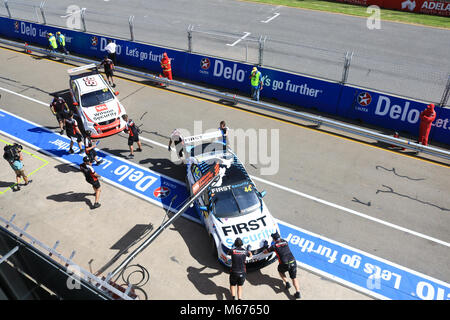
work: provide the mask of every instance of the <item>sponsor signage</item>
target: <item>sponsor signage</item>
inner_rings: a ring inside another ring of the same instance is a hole
[[[450,300],[450,285],[444,282],[406,268],[372,255],[291,225],[278,221],[281,235],[287,242],[297,261],[308,269],[330,277],[339,282],[381,299],[406,300]]]
[[[450,0],[334,0],[338,2],[353,4],[367,6],[376,5],[382,8],[391,9],[410,12],[444,16],[450,16]]]
[[[200,82],[249,95],[251,90],[249,77],[252,65],[199,55],[117,39],[70,30],[62,30],[57,28],[0,17],[0,34],[47,47],[48,43],[46,36],[47,32],[54,32],[61,30],[66,36],[68,50],[80,54],[100,59],[104,58],[107,40],[111,39],[117,43],[117,57],[119,64],[134,67],[144,68],[153,72],[161,72],[160,61],[163,53],[167,52],[172,61],[172,66],[175,77],[189,79],[193,81]],[[270,99],[304,108],[314,109],[332,115],[338,115],[354,119],[359,119],[370,124],[397,131],[404,131],[413,135],[418,135],[419,114],[425,107],[424,103],[399,97],[367,90],[362,90],[349,86],[341,84],[260,67],[262,75],[263,89],[260,96],[265,99]],[[449,127],[450,109],[446,108],[436,108],[437,118],[430,133],[430,140],[450,145]]]
[[[343,90],[338,111],[338,114],[346,118],[357,119],[367,123],[400,132],[404,132],[418,137],[420,121],[420,113],[426,109],[427,103],[411,100],[407,100],[400,97],[353,87],[345,86]],[[450,144],[450,108],[434,107],[437,115],[435,122],[433,122],[429,137],[432,140]]]

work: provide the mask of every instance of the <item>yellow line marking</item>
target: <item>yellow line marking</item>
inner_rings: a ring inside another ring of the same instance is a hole
[[[159,90],[178,95],[217,105],[223,107],[248,113],[261,117],[280,122],[324,134],[337,138],[356,143],[369,147],[378,149],[387,152],[417,160],[443,167],[449,168],[450,164],[441,163],[437,161],[421,158],[417,156],[405,154],[397,151],[386,149],[381,147],[375,146],[368,142],[360,141],[353,138],[344,137],[342,135],[313,128],[287,120],[284,120],[273,116],[265,115],[255,111],[246,110],[240,107],[229,106],[204,98],[194,96],[190,94],[169,90],[146,84],[120,76],[115,75],[115,77],[123,80],[129,82]],[[44,57],[42,59],[61,64],[71,66],[77,65],[59,61]],[[0,48],[4,49],[25,55],[29,55],[29,54],[1,46]]]
[[[44,162],[45,163],[27,175],[27,177],[29,177],[44,167],[50,163],[46,160],[39,157],[34,154],[29,152],[24,149],[21,151],[39,160]],[[17,184],[18,183],[14,183],[14,184],[5,189],[4,191],[0,192],[0,195],[4,194],[6,192],[11,189],[12,190]],[[13,143],[10,143],[1,139],[0,140],[0,141],[6,144],[10,145]]]

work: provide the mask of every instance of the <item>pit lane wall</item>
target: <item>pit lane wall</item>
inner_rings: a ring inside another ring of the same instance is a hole
[[[382,8],[403,11],[410,12],[433,15],[446,16],[450,16],[450,0],[333,0],[334,2],[338,2],[358,5],[367,6],[376,5]]]
[[[0,17],[0,36],[48,47],[47,33],[61,31],[66,37],[66,47],[70,52],[101,60],[106,55],[105,48],[109,39],[117,43],[117,61],[119,65],[142,68],[154,73],[161,73],[160,60],[164,51],[172,60],[172,69],[175,79],[186,79],[219,87],[229,91],[247,95],[251,92],[249,76],[253,65],[226,60],[119,39],[22,21]],[[264,87],[260,94],[262,98],[274,99],[280,102],[304,108],[316,110],[329,115],[337,115],[345,118],[360,120],[366,123],[399,132],[417,136],[419,129],[419,113],[426,108],[427,103],[388,94],[351,86],[262,67],[260,67]],[[450,109],[436,107],[437,117],[430,132],[429,140],[450,145]]]

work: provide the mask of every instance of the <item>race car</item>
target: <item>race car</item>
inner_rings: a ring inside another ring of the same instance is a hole
[[[272,242],[271,233],[280,232],[278,226],[263,200],[265,192],[259,192],[237,156],[220,140],[222,136],[221,131],[185,138],[184,143],[187,174],[186,181],[192,196],[198,189],[197,184],[215,168],[218,173],[218,181],[213,183],[194,203],[199,216],[209,235],[211,248],[213,253],[224,266],[231,267],[231,256],[227,255],[228,250],[232,248],[236,238],[241,237],[245,248],[250,245],[249,249],[253,255],[251,259],[247,258],[246,263],[248,268],[260,268],[272,262],[276,259],[275,253],[263,254],[265,246]],[[218,139],[218,141],[205,142],[205,140]]]
[[[122,119],[122,115],[126,114],[126,110],[117,98],[118,92],[114,92],[99,72],[95,64],[91,64],[85,66],[73,68],[68,70],[69,76],[69,87],[73,102],[73,105],[80,120],[84,131],[91,131],[91,137],[95,139],[104,138],[119,133],[125,129],[126,122]]]

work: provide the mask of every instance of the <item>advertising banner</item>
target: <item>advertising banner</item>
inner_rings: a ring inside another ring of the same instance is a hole
[[[100,60],[106,55],[105,48],[109,40],[115,41],[117,45],[117,60],[119,65],[145,69],[153,73],[162,73],[160,62],[163,53],[167,52],[172,61],[172,68],[175,79],[186,79],[221,88],[225,90],[249,96],[251,91],[250,76],[252,65],[216,58],[153,46],[145,44],[48,26],[0,17],[0,35],[47,47],[48,43],[46,36],[48,32],[55,33],[60,30],[66,37],[67,49],[72,52]],[[403,131],[413,135],[418,135],[419,113],[427,106],[423,103],[394,96],[342,85],[338,83],[303,76],[262,67],[258,67],[262,75],[263,88],[260,93],[261,99],[272,99],[276,101],[304,108],[313,109],[331,115],[339,115],[346,118],[355,119],[360,119],[364,122],[397,131]],[[429,136],[430,140],[450,144],[449,127],[450,109],[436,108],[437,117]],[[371,97],[365,99],[364,93]]]
[[[400,97],[354,87],[345,86],[342,92],[338,114],[343,117],[353,119],[357,119],[367,123],[400,132],[405,132],[417,136],[419,132],[420,117],[420,113],[426,109],[427,103],[404,99]],[[430,140],[450,144],[450,126],[449,122],[450,116],[450,109],[446,108],[435,107],[436,114],[436,118],[432,125],[429,137]]]
[[[360,5],[365,6],[377,5],[381,8],[397,10],[409,12],[419,13],[433,15],[446,16],[450,16],[450,0],[334,0],[337,2]]]

